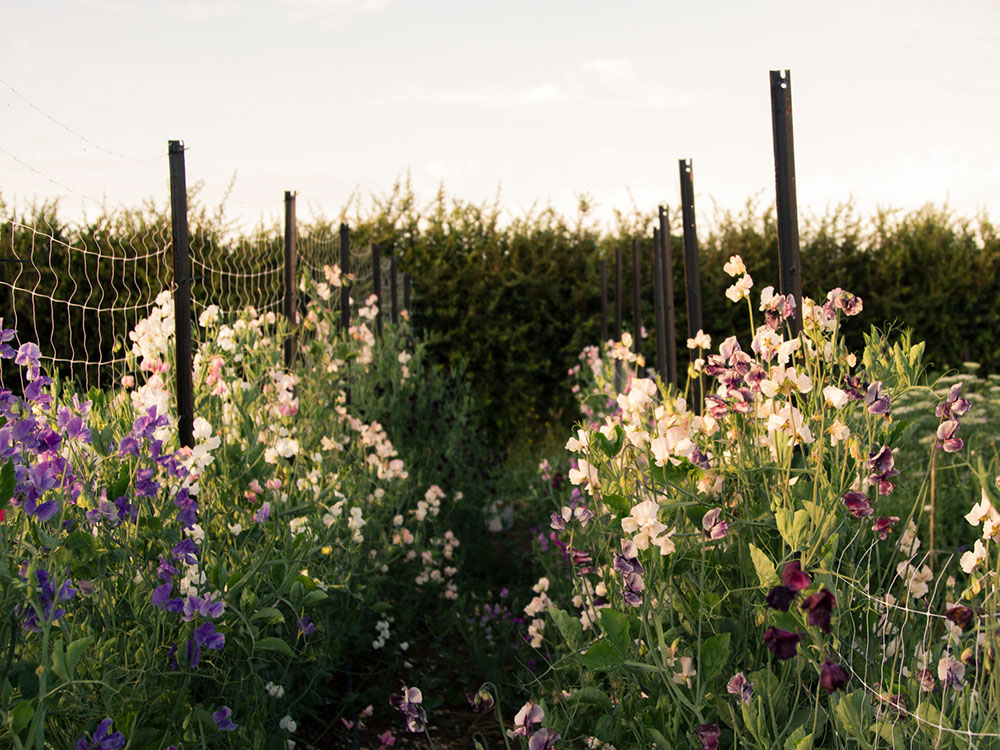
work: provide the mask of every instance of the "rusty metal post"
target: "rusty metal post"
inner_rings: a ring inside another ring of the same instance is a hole
[[[341,272],[345,282],[341,289],[341,325],[345,336],[350,326],[351,311],[350,306],[350,285],[345,281],[350,272],[350,237],[349,226],[345,223],[341,223],[339,231],[340,259]]]
[[[635,349],[636,355],[641,355],[642,351],[641,289],[640,244],[639,238],[633,238],[632,243],[633,309],[633,318]]]
[[[381,273],[381,243],[375,242],[371,245],[372,261],[373,292],[377,299],[378,314],[375,321],[376,329],[376,336],[381,337],[383,333],[383,323]]]
[[[608,299],[607,276],[607,263],[606,259],[601,259],[600,263],[601,303],[601,339],[599,348],[603,350],[603,347],[609,336],[608,327]]]

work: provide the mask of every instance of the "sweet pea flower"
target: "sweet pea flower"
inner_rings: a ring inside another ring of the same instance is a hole
[[[404,714],[408,731],[415,733],[423,732],[426,727],[427,718],[426,713],[422,706],[422,692],[417,688],[407,688],[405,685],[402,689],[402,695],[391,697],[389,703],[395,708]]]
[[[707,350],[711,348],[711,337],[701,329],[699,329],[695,336],[687,339],[687,348],[692,349],[692,350],[698,348]]]
[[[765,643],[775,656],[777,658],[783,660],[791,658],[795,655],[801,636],[795,633],[777,628],[772,626],[765,631],[763,638]]]
[[[975,568],[987,560],[987,551],[981,540],[977,539],[975,542],[973,551],[966,551],[962,556],[960,560],[960,565],[963,571],[967,574],[971,574]]]
[[[949,453],[955,453],[961,450],[964,446],[964,440],[956,436],[960,426],[958,421],[953,419],[949,419],[940,423],[936,433],[937,442],[944,452]]]
[[[865,494],[857,491],[849,491],[843,495],[842,499],[849,513],[855,518],[859,519],[873,514],[874,510]]]
[[[752,696],[753,688],[752,684],[742,672],[738,672],[731,678],[727,684],[727,692],[740,698],[745,705],[749,705]]]
[[[956,383],[950,390],[948,396],[936,407],[936,416],[943,419],[951,419],[962,416],[968,412],[971,406],[969,400],[961,397],[962,383]]]
[[[869,453],[868,466],[872,473],[869,477],[869,482],[876,485],[879,494],[886,495],[891,493],[896,485],[889,480],[898,475],[899,471],[894,468],[894,456],[892,451],[887,445],[883,445],[878,451]]]
[[[850,399],[846,392],[835,386],[830,385],[823,388],[823,393],[824,399],[826,404],[836,409],[842,408]]]
[[[726,537],[728,532],[728,523],[723,520],[719,521],[719,517],[722,512],[722,508],[714,508],[706,513],[703,517],[702,523],[704,535],[706,540],[718,540]]]
[[[831,613],[836,603],[833,593],[824,588],[804,600],[800,608],[807,612],[807,621],[809,625],[818,626],[823,633],[829,633]]]
[[[850,680],[850,676],[842,667],[828,658],[821,667],[820,682],[821,687],[828,695],[839,689],[843,689]]]
[[[629,516],[621,519],[622,530],[628,534],[634,534],[633,540],[640,551],[648,548],[651,541],[655,541],[668,527],[657,520],[659,506],[654,500],[646,500],[633,507]]]
[[[745,274],[747,270],[743,260],[740,255],[732,255],[724,265],[723,269],[728,276],[735,277]]]
[[[528,750],[552,750],[555,746],[556,741],[560,739],[560,735],[553,730],[545,728],[541,728],[532,735],[528,742]]]
[[[544,711],[539,705],[529,700],[518,712],[515,717],[513,735],[518,735],[527,737],[532,730],[533,725],[541,723],[544,717]]]
[[[235,731],[239,726],[231,720],[232,710],[227,706],[223,706],[217,711],[212,713],[213,720],[220,731]]]
[[[937,670],[938,677],[942,682],[946,688],[961,689],[965,671],[965,666],[961,661],[957,660],[949,654],[942,656],[938,663]]]
[[[693,732],[696,741],[701,742],[701,750],[717,750],[720,733],[719,727],[715,724],[706,724],[697,726]]]
[[[109,734],[113,721],[110,717],[106,717],[98,725],[91,736],[85,735],[78,740],[74,746],[74,750],[117,750],[124,747],[127,739],[118,731]]]
[[[889,517],[877,517],[873,524],[872,529],[883,541],[887,538],[888,534],[892,532],[894,524],[899,522],[900,518],[895,516]]]

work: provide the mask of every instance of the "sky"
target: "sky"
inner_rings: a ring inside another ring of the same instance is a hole
[[[548,205],[571,215],[584,194],[597,204],[596,219],[609,220],[614,209],[652,211],[658,203],[679,204],[678,158],[692,158],[699,223],[754,200],[763,207],[775,200],[768,70],[791,70],[798,204],[803,219],[850,200],[863,216],[882,208],[915,209],[931,201],[968,217],[983,211],[997,217],[1000,195],[1000,1],[906,0],[823,3],[718,0],[714,2],[554,0],[39,0],[6,4],[0,51],[0,198],[16,205],[59,198],[62,215],[74,218],[150,198],[165,205],[168,195],[167,140],[184,141],[188,184],[200,183],[202,200],[216,206],[233,182],[225,210],[243,222],[279,219],[284,190],[297,190],[299,217],[336,216],[353,193],[368,201],[408,174],[420,200],[430,201],[442,183],[450,195],[475,202],[499,198],[512,216]]]

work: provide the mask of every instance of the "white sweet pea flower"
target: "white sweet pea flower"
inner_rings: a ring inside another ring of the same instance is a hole
[[[963,571],[967,574],[971,574],[973,570],[987,559],[987,551],[981,540],[976,539],[973,550],[965,552],[960,559],[960,565]]]
[[[844,391],[834,386],[830,385],[823,388],[823,395],[826,403],[834,408],[839,409],[843,407],[849,400],[848,394]]]
[[[724,265],[723,269],[729,276],[734,277],[746,274],[747,269],[740,255],[732,255]]]

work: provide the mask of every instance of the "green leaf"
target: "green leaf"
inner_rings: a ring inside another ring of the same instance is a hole
[[[267,624],[276,624],[283,623],[285,619],[282,613],[277,608],[271,607],[266,607],[253,614],[250,618],[251,621],[263,620]]]
[[[90,561],[96,558],[99,554],[96,541],[92,535],[78,530],[69,534],[65,540],[64,545],[70,552],[74,564],[82,564]]]
[[[550,606],[548,610],[549,613],[570,649],[574,651],[579,649],[583,641],[582,626],[576,618],[571,616],[563,610]]]
[[[699,667],[703,681],[711,681],[723,669],[729,656],[730,648],[730,633],[722,633],[705,640],[700,648]]]
[[[34,715],[34,699],[30,700],[24,700],[18,703],[11,712],[11,716],[12,728],[15,732],[19,732],[26,727]]]
[[[0,469],[0,509],[6,507],[13,496],[16,485],[14,466],[13,462],[9,461]]]
[[[268,637],[257,640],[254,644],[254,651],[262,650],[267,650],[276,651],[287,657],[294,657],[295,654],[291,647],[282,639],[274,637]]]
[[[607,640],[599,640],[591,646],[589,650],[584,654],[580,658],[583,665],[593,670],[609,670],[622,665],[622,659],[616,654],[614,649]]]
[[[61,679],[65,682],[70,682],[71,678],[65,664],[64,642],[61,638],[53,644],[52,651],[52,671]]]
[[[329,597],[326,592],[317,589],[317,590],[308,592],[303,600],[303,606],[308,607],[315,605],[321,602],[326,601]]]
[[[81,657],[87,648],[91,646],[95,640],[93,636],[85,636],[70,643],[66,650],[66,668],[71,678],[75,678],[75,671]]]
[[[676,745],[667,741],[665,737],[657,730],[651,727],[644,727],[644,732],[647,739],[654,743],[655,747],[662,750],[675,750]]]
[[[600,618],[602,626],[611,642],[621,655],[626,656],[631,652],[631,640],[629,636],[629,619],[626,615],[611,608],[607,607],[600,610]]]
[[[803,726],[799,726],[790,736],[786,738],[784,745],[784,750],[812,750],[813,746],[813,736],[811,733],[807,735]]]
[[[833,716],[837,726],[852,738],[860,743],[862,748],[872,748],[867,739],[867,733],[864,728],[865,724],[863,716],[866,712],[864,708],[865,695],[860,690],[844,695],[839,695],[834,706]]]
[[[903,750],[907,747],[905,736],[901,728],[893,722],[886,721],[882,721],[873,726],[870,731],[889,744],[891,750]]]
[[[751,543],[748,545],[750,553],[761,587],[765,589],[769,589],[778,584],[779,580],[774,563],[770,559],[767,554]]]
[[[787,545],[794,551],[799,551],[810,522],[810,517],[807,511],[799,509],[793,515],[790,510],[782,508],[774,512],[779,532]]]
[[[932,703],[926,701],[918,705],[915,713],[918,720],[917,725],[920,732],[924,734],[933,742],[935,747],[950,747],[954,738],[952,732],[953,726],[947,717],[943,716],[940,712]]]
[[[618,517],[624,517],[630,514],[631,510],[630,506],[627,500],[620,495],[614,494],[603,494],[601,498],[605,505]]]

